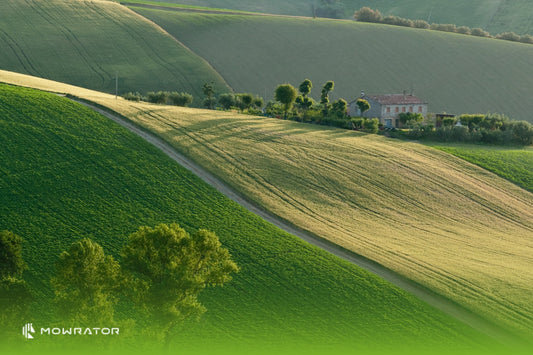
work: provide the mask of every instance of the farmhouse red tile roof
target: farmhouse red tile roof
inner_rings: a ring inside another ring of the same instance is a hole
[[[367,97],[378,102],[382,104],[389,105],[412,104],[425,104],[426,102],[416,97],[411,95],[395,94],[388,95],[368,95]]]

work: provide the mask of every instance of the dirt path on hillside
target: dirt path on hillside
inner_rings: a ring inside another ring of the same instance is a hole
[[[514,346],[525,346],[524,340],[515,335],[510,331],[506,330],[451,301],[375,262],[345,249],[313,234],[295,227],[290,223],[259,207],[244,198],[220,180],[186,157],[181,154],[159,137],[140,128],[128,120],[108,112],[95,106],[82,101],[75,100],[123,126],[160,149],[171,158],[228,197],[248,210],[281,229],[339,257],[352,263],[384,279],[398,287],[410,293],[434,307],[479,331],[507,345]]]

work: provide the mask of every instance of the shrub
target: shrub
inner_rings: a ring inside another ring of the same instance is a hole
[[[366,119],[363,124],[363,131],[367,132],[368,133],[377,133],[379,128],[379,120],[376,118],[372,118],[374,119]]]
[[[280,117],[283,113],[283,108],[281,104],[273,100],[270,100],[266,105],[265,110],[266,114],[270,117]]]
[[[345,117],[347,112],[347,102],[343,99],[339,99],[332,104],[332,113],[338,117],[341,118]]]
[[[462,125],[468,126],[470,130],[472,130],[478,126],[485,119],[485,115],[481,114],[464,114],[459,116],[459,118],[458,118]]]
[[[505,40],[519,42],[520,40],[520,36],[513,32],[507,32],[499,34],[494,38]]]
[[[456,25],[452,24],[435,24],[435,23],[430,25],[430,29],[435,30],[447,32],[451,32],[453,33],[457,32],[457,28]]]
[[[423,121],[424,117],[423,115],[419,113],[408,112],[406,113],[400,113],[399,115],[399,119],[402,124],[410,124],[419,123]]]
[[[253,101],[252,106],[259,109],[260,107],[261,109],[264,105],[264,99],[261,97],[257,96],[253,98]]]
[[[342,118],[340,118],[335,115],[331,115],[333,116],[328,116],[323,118],[320,120],[320,124],[323,125],[341,128],[347,129],[351,128],[350,125],[350,121],[346,119]]]
[[[237,93],[239,94],[235,94],[235,107],[239,109],[241,112],[251,107],[253,100],[253,95],[248,93]]]
[[[533,144],[533,126],[525,121],[518,121],[511,124],[513,143],[524,145],[529,145]]]
[[[520,42],[529,44],[533,44],[533,36],[527,34],[525,35],[520,36]]]
[[[221,94],[218,99],[218,102],[224,110],[228,110],[235,105],[236,100],[235,99],[235,95],[231,93],[223,93],[225,94]]]
[[[137,102],[141,100],[142,96],[140,93],[136,92],[131,92],[124,94],[122,97],[127,100],[131,101],[135,101]]]
[[[354,17],[357,20],[363,22],[369,22],[378,23],[382,22],[383,18],[379,10],[373,10],[368,7],[364,7],[359,10],[355,12]]]
[[[390,15],[383,18],[382,23],[388,24],[391,25],[409,27],[414,27],[414,25],[413,21],[405,18],[403,18],[396,16],[390,16]]]
[[[471,29],[469,27],[465,26],[461,26],[457,28],[456,31],[458,33],[466,35],[470,35],[471,33]]]
[[[176,92],[172,92],[169,96],[170,101],[175,105],[185,107],[189,105],[193,102],[193,97],[191,94],[182,92],[180,93]]]
[[[442,125],[445,127],[447,127],[454,126],[457,122],[457,118],[455,117],[444,117],[442,121]]]
[[[506,116],[497,114],[487,114],[484,120],[478,125],[482,128],[484,128],[490,130],[500,130],[506,122],[510,121],[509,120]]]
[[[362,117],[360,117],[350,118],[351,126],[350,128],[357,130],[359,130],[363,128],[363,126],[365,119]]]
[[[414,20],[413,23],[413,27],[418,28],[425,29],[429,29],[430,27],[429,23],[427,21],[421,20]]]
[[[503,143],[501,142],[502,136],[501,131],[483,129],[480,131],[481,135],[480,142],[488,144],[494,144]]]
[[[453,141],[460,142],[466,142],[470,141],[470,136],[468,127],[462,126],[453,126],[452,129],[451,134],[451,138]]]
[[[168,99],[169,93],[165,91],[160,91],[158,92],[148,92],[147,95],[147,101],[153,103],[162,104],[166,103],[167,99]]]
[[[407,137],[411,139],[418,139],[429,138],[432,136],[434,127],[435,126],[431,125],[416,124],[416,125],[412,127],[412,129],[408,132]]]
[[[447,125],[443,125],[443,126],[436,129],[435,132],[435,136],[436,140],[444,142],[448,142],[452,139],[452,134],[453,126]]]
[[[490,33],[480,28],[475,28],[471,29],[471,35],[475,36],[484,37],[491,37]]]

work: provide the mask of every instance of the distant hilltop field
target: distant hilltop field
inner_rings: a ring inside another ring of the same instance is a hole
[[[270,1],[248,0],[153,0],[157,2],[175,3],[222,8],[278,14],[304,16],[311,16],[315,13],[327,15],[333,14],[343,18],[350,18],[356,10],[366,6],[379,10],[382,14],[398,16],[414,20],[419,19],[432,23],[455,24],[459,26],[479,27],[491,33],[514,32],[520,34],[533,34],[533,20],[530,15],[533,11],[533,2],[520,0],[475,0],[465,1],[459,0],[437,1],[409,0],[298,0],[286,1],[274,0]]]
[[[528,75],[533,64],[533,45],[444,32],[353,21],[351,9],[347,20],[316,19],[309,17],[263,16],[201,8],[196,8],[194,12],[174,11],[177,5],[156,2],[158,9],[135,6],[132,2],[122,4],[110,1],[29,0],[24,2],[5,0],[0,6],[3,17],[0,27],[0,69],[32,75],[119,95],[135,92],[145,95],[149,92],[165,91],[187,93],[193,96],[192,107],[202,107],[204,83],[211,83],[217,96],[230,92],[250,93],[263,98],[266,104],[272,98],[276,86],[282,83],[296,85],[306,78],[319,86],[330,80],[336,82],[331,100],[342,98],[349,102],[357,98],[361,90],[374,94],[400,93],[407,90],[429,103],[428,112],[456,114],[469,113],[501,113],[513,119],[533,122],[533,101],[527,99],[531,91],[531,79]],[[246,1],[229,1],[199,2],[194,5],[214,5],[218,8],[235,8],[236,3],[242,5],[242,9],[269,12],[278,5],[281,12],[290,2],[260,2],[262,7],[246,8]],[[437,5],[430,16],[439,23],[447,20],[434,18],[437,12]],[[318,99],[319,91],[314,89],[309,96]],[[309,8],[311,3],[301,1],[303,8]],[[380,9],[385,16],[388,10]]]

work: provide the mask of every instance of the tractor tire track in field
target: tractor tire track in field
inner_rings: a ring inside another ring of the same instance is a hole
[[[526,346],[526,341],[510,331],[462,307],[456,303],[432,291],[413,281],[408,279],[369,259],[347,250],[320,237],[294,226],[287,221],[261,208],[241,196],[226,184],[180,153],[161,138],[139,127],[127,119],[99,108],[89,103],[79,100],[75,101],[86,106],[110,119],[131,131],[163,151],[169,157],[238,204],[281,229],[309,243],[360,267],[380,277],[415,296],[446,314],[495,339],[508,346]]]
[[[99,77],[101,87],[104,87],[106,82],[106,77],[113,77],[96,61],[92,61],[87,58],[92,58],[90,53],[74,32],[62,21],[55,21],[54,14],[45,8],[46,4],[40,3],[33,1],[27,2],[30,8],[43,19],[64,36],[67,41],[72,44],[73,49],[74,49],[83,63]]]
[[[14,39],[5,31],[0,29],[0,39],[4,38],[3,39],[7,45],[12,51],[20,63],[29,75],[34,75],[38,72],[33,65],[31,61],[20,46],[15,39]]]

